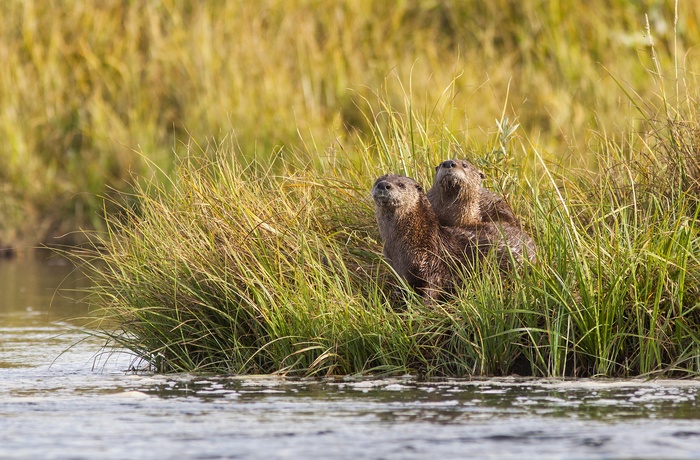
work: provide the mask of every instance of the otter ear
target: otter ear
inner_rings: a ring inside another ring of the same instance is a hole
[[[436,165],[438,166],[435,166],[435,172],[437,173],[439,171],[440,167],[440,165]]]
[[[486,175],[481,171],[479,171],[479,175],[482,180],[486,178]]]

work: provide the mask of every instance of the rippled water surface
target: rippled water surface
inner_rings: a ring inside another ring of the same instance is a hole
[[[25,261],[0,261],[0,458],[141,458],[150,459],[185,458],[376,458],[393,459],[434,458],[700,458],[700,412],[697,401],[700,382],[671,380],[635,381],[497,379],[477,381],[454,380],[419,382],[410,378],[375,379],[289,380],[272,377],[224,377],[135,375],[125,371],[130,365],[129,355],[100,355],[101,344],[74,329],[85,322],[87,307],[54,292],[59,283],[69,289],[84,287],[85,282],[58,259],[48,264]]]

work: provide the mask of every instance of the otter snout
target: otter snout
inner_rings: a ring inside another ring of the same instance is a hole
[[[385,180],[379,180],[375,185],[375,189],[378,191],[387,191],[391,189],[392,185],[389,181]]]
[[[453,176],[460,174],[461,170],[457,161],[453,160],[445,160],[437,166],[435,168],[437,176],[452,180]]]
[[[465,160],[446,160],[435,167],[436,173],[435,183],[443,180],[448,181],[453,181],[474,180],[479,182],[485,178],[485,175],[472,164]]]
[[[394,187],[390,181],[379,178],[375,183],[372,189],[372,196],[375,202],[378,204],[386,203],[390,201],[391,193]]]
[[[387,174],[378,178],[375,182],[372,189],[372,197],[377,205],[385,207],[404,207],[413,205],[419,199],[420,195],[423,191],[421,186],[409,177],[391,174]]]

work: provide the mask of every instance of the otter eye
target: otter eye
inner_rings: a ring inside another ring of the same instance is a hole
[[[405,184],[403,182],[399,182],[398,185],[401,189],[404,189],[405,188]]]
[[[421,192],[423,191],[423,189],[421,185],[417,184],[415,185],[417,186],[415,186],[418,191]]]
[[[463,168],[467,168],[467,163],[465,162],[462,163]]]

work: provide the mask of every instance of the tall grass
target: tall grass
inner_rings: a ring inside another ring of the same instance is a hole
[[[32,245],[82,226],[99,227],[102,202],[96,196],[128,190],[130,173],[146,173],[151,162],[169,174],[191,137],[203,146],[233,133],[242,160],[272,161],[280,147],[292,151],[339,144],[348,152],[356,152],[372,128],[361,109],[369,99],[377,112],[381,107],[372,94],[387,81],[385,99],[393,106],[401,106],[404,93],[409,93],[416,111],[429,116],[437,100],[453,108],[443,124],[463,145],[488,142],[480,130],[501,118],[505,106],[509,114],[518,114],[522,135],[577,165],[595,166],[594,156],[582,153],[595,123],[611,135],[627,127],[631,108],[608,74],[632,82],[642,98],[650,98],[658,87],[646,80],[640,62],[653,69],[644,35],[644,14],[648,14],[663,69],[673,64],[667,57],[673,49],[681,67],[692,67],[700,7],[694,2],[683,2],[674,34],[672,0],[648,3],[612,0],[540,2],[528,1],[399,2],[391,5],[367,0],[334,2],[268,0],[260,2],[230,2],[177,0],[153,3],[110,0],[94,4],[72,0],[62,2],[9,0],[0,6],[0,128],[4,141],[0,146],[0,245]]]
[[[331,146],[320,159],[315,149],[278,149],[274,161],[243,161],[233,139],[201,149],[192,146],[167,186],[156,180],[137,184],[138,209],[124,208],[120,217],[108,217],[109,229],[101,258],[106,264],[96,289],[106,316],[100,333],[115,345],[127,347],[149,364],[162,371],[263,372],[310,375],[405,372],[456,376],[518,374],[556,376],[696,375],[700,370],[700,254],[697,129],[690,92],[688,100],[669,111],[650,110],[668,103],[664,98],[629,101],[642,109],[644,127],[619,139],[598,130],[589,145],[599,167],[593,172],[556,163],[520,131],[516,122],[502,118],[485,144],[469,144],[465,155],[479,163],[490,176],[489,186],[505,194],[539,245],[537,262],[502,278],[485,265],[466,280],[454,299],[441,304],[425,304],[397,280],[380,255],[381,247],[368,191],[375,177],[389,171],[408,174],[428,184],[435,164],[460,148],[457,134],[449,128],[450,105],[437,105],[427,114],[415,108],[409,94],[398,107],[382,96],[363,111],[372,133],[359,137],[360,156]]]

